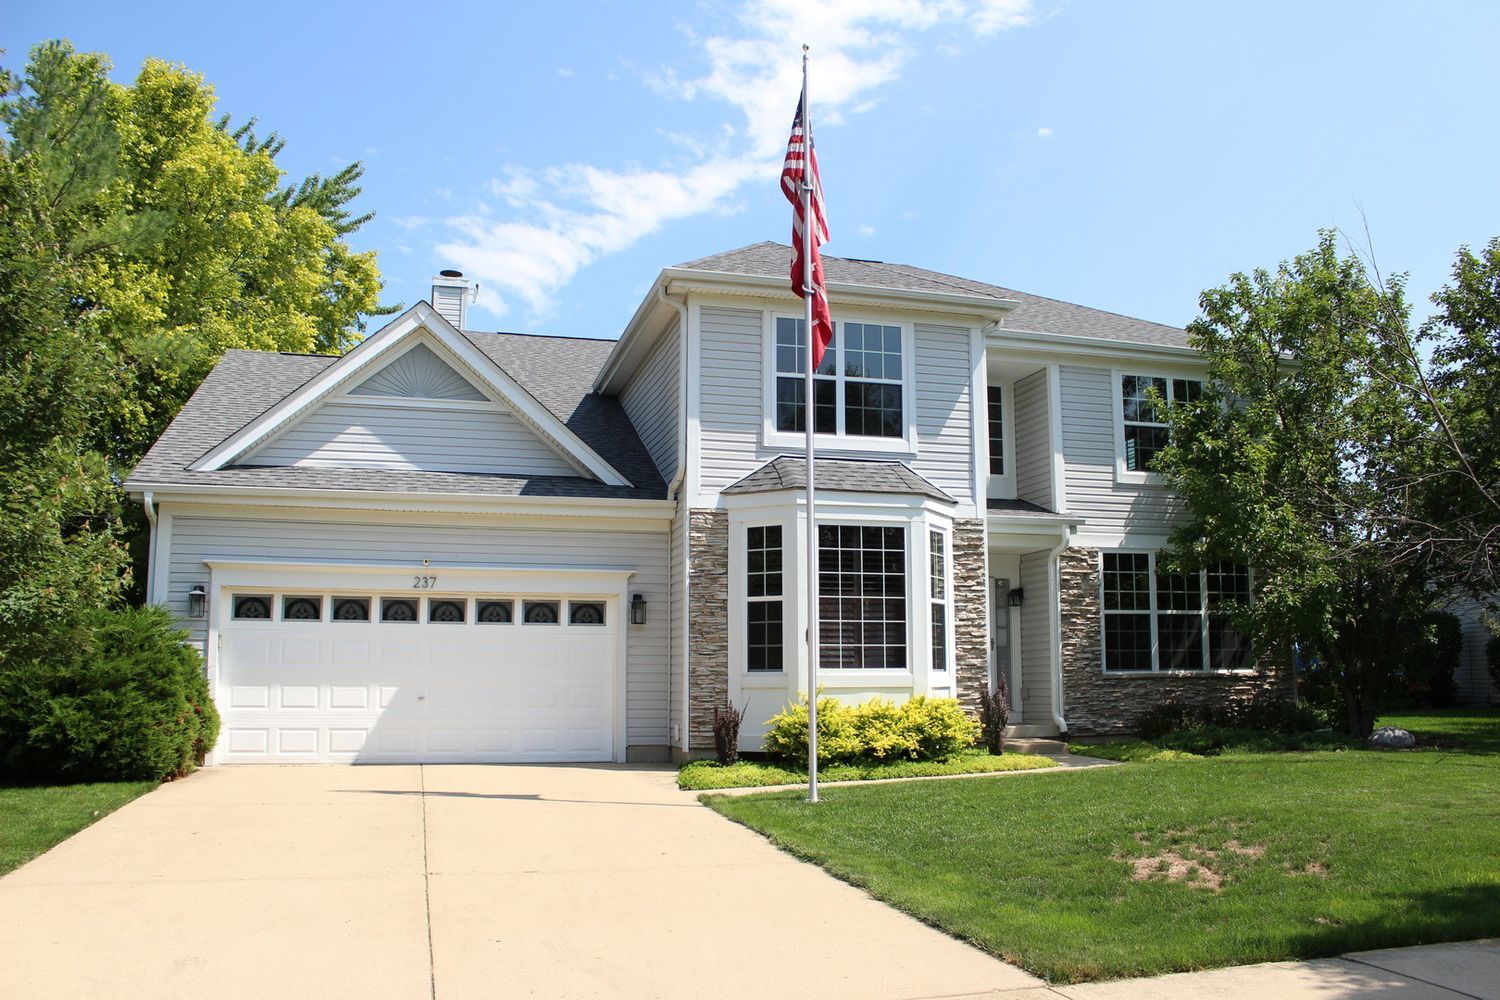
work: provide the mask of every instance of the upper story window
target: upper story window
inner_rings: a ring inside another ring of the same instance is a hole
[[[842,321],[835,323],[835,336],[814,376],[815,433],[831,435],[872,438],[904,438],[906,431],[904,387],[907,363],[901,326]],[[775,430],[798,433],[805,432],[805,384],[807,345],[804,320],[778,316],[775,327]]]
[[[987,397],[988,401],[988,446],[989,474],[993,476],[1004,476],[1005,472],[1003,388],[996,385],[988,387]]]
[[[1201,396],[1203,383],[1197,380],[1138,374],[1120,374],[1119,379],[1120,455],[1122,471],[1144,475],[1149,472],[1152,460],[1169,442],[1169,428],[1166,409],[1151,398],[1152,389],[1167,404],[1193,401]]]

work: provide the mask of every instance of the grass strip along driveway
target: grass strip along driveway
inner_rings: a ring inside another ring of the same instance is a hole
[[[1483,725],[1465,741],[1471,752],[1320,752],[1152,761],[1059,774],[1028,782],[958,781],[828,789],[818,806],[808,806],[796,792],[704,799],[711,807],[888,902],[1056,983],[1133,976],[1496,935],[1500,927],[1500,755],[1486,749],[1493,732]]]
[[[157,781],[140,782],[110,782],[61,786],[0,787],[0,875],[7,873],[36,857],[128,802],[156,787]]]

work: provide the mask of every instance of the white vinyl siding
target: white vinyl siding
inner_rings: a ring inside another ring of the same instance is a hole
[[[915,324],[915,411],[919,454],[909,462],[913,470],[953,497],[962,505],[974,504],[973,417],[971,343],[968,329],[919,324]]]
[[[415,565],[428,558],[434,566],[497,565],[512,567],[624,568],[636,571],[626,584],[630,593],[641,593],[648,603],[648,624],[627,627],[627,742],[631,745],[664,745],[667,741],[666,606],[667,538],[663,532],[572,528],[565,524],[510,526],[491,523],[415,524],[398,521],[361,523],[257,517],[253,511],[237,517],[172,516],[168,603],[201,648],[206,639],[206,619],[186,619],[188,590],[210,579],[204,558],[287,560],[318,560]]]
[[[1042,370],[1019,380],[1014,384],[1014,424],[1016,488],[1016,498],[1056,511],[1052,480],[1052,452],[1049,433],[1050,419],[1047,393],[1048,383],[1046,371]]]
[[[704,306],[700,311],[699,404],[700,492],[711,494],[727,487],[783,453],[801,453],[797,449],[762,447],[764,380],[776,377],[765,365],[764,315],[761,311]],[[966,506],[974,502],[973,420],[971,342],[968,329],[917,323],[914,329],[914,398],[911,403],[919,445],[915,458],[906,453],[902,441],[891,441],[893,452],[887,457],[879,451],[818,447],[819,456],[875,460],[885,457],[907,462],[914,470]]]
[[[1020,557],[1020,578],[1012,585],[1024,588],[1024,598],[1020,613],[1020,645],[1023,717],[1013,722],[1029,725],[1047,725],[1053,722],[1051,711],[1051,678],[1050,605],[1055,599],[1051,593],[1050,554],[1044,550],[1025,554]]]
[[[654,461],[663,479],[670,482],[677,470],[678,441],[677,428],[679,414],[678,381],[680,334],[679,327],[675,323],[671,330],[663,337],[620,395],[621,404]]]
[[[1060,370],[1063,448],[1065,461],[1068,511],[1086,520],[1089,532],[1136,530],[1163,533],[1169,531],[1182,504],[1171,492],[1159,485],[1115,482],[1116,459],[1114,401],[1111,371],[1064,366]]]
[[[332,400],[321,405],[244,459],[245,465],[414,470],[489,474],[579,476],[579,472],[515,416],[501,409],[381,404]]]

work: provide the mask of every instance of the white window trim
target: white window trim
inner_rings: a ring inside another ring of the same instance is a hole
[[[1197,571],[1199,581],[1201,609],[1197,614],[1200,620],[1201,648],[1204,668],[1200,670],[1163,670],[1155,667],[1160,661],[1158,614],[1178,614],[1174,612],[1163,612],[1158,609],[1156,577],[1158,551],[1135,548],[1099,549],[1096,564],[1097,586],[1100,620],[1099,649],[1099,670],[1105,677],[1186,677],[1209,676],[1244,676],[1258,674],[1258,661],[1253,656],[1246,667],[1232,670],[1208,668],[1210,657],[1208,621],[1208,601],[1206,571],[1201,569]],[[1148,557],[1151,634],[1151,656],[1153,670],[1108,670],[1105,640],[1104,619],[1107,614],[1142,614],[1141,610],[1110,612],[1105,609],[1104,590],[1104,557],[1111,554],[1144,555]],[[1249,570],[1251,600],[1254,601],[1254,573]]]
[[[996,385],[986,384],[983,406],[983,453],[981,457],[987,480],[986,497],[1012,500],[1016,497],[1014,424],[1015,408],[1013,393],[1013,382],[1002,382]],[[988,391],[992,388],[1000,389],[1002,399],[1002,444],[1004,451],[1005,472],[999,476],[990,472],[989,435],[989,408]]]
[[[838,332],[843,322],[899,327],[901,331],[902,355],[902,437],[877,437],[839,433],[814,435],[816,447],[836,451],[868,452],[913,457],[917,454],[917,436],[915,414],[915,340],[914,323],[856,313],[839,314],[834,319],[840,369],[836,374],[836,426],[842,428],[845,418],[843,402],[846,376],[842,374],[842,345],[838,339]],[[763,416],[762,445],[769,449],[799,449],[805,446],[805,433],[778,431],[776,424],[776,385],[779,375],[776,364],[776,326],[779,319],[803,320],[804,315],[767,310],[763,332]]]
[[[1166,379],[1170,394],[1170,383],[1173,379],[1206,382],[1206,375],[1202,371],[1185,372],[1131,367],[1111,369],[1111,399],[1115,456],[1115,482],[1153,486],[1166,486],[1164,478],[1159,472],[1126,469],[1125,440],[1125,423],[1123,417],[1123,406],[1122,377],[1128,376]]]
[[[949,528],[930,523],[927,527],[928,551],[928,573],[927,616],[928,668],[934,677],[953,678],[957,670],[957,652],[955,646],[955,620],[952,534]],[[931,654],[931,608],[940,603],[946,608],[944,617],[946,666],[941,669]],[[943,550],[943,598],[939,602],[931,592],[931,541],[934,533],[940,537]]]

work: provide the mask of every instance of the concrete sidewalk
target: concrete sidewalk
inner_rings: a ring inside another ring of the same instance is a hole
[[[1152,1000],[1229,1000],[1235,998],[1273,998],[1277,1000],[1343,1000],[1347,998],[1388,998],[1394,1000],[1493,1000],[1500,997],[1500,939],[1356,953],[1335,959],[1271,963],[1157,977],[1092,984],[999,991],[954,1000]]]

